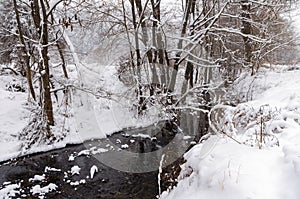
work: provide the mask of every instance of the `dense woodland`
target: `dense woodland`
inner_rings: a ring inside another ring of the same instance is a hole
[[[134,89],[136,96],[132,105],[135,106],[138,115],[146,114],[149,106],[158,105],[165,110],[189,106],[196,108],[211,106],[221,101],[217,99],[217,90],[227,86],[243,72],[253,75],[262,67],[268,67],[275,64],[289,63],[293,64],[297,62],[296,54],[298,50],[295,35],[288,20],[288,12],[295,8],[295,1],[277,0],[185,0],[172,2],[164,0],[120,0],[108,1],[86,0],[6,0],[0,2],[1,17],[0,30],[0,53],[1,71],[8,71],[15,75],[26,78],[27,84],[25,89],[28,94],[28,100],[32,105],[35,115],[22,134],[34,131],[38,132],[47,139],[54,140],[51,131],[51,126],[57,125],[53,107],[53,102],[59,94],[65,96],[65,102],[63,106],[69,106],[69,93],[79,89],[88,92],[92,92],[99,97],[99,93],[88,88],[80,80],[80,68],[84,64],[81,60],[86,54],[80,52],[93,52],[94,56],[109,52],[112,58],[110,64],[119,66],[118,73],[120,81],[129,87]],[[78,80],[72,81],[68,72],[68,64],[75,64],[78,70]],[[123,53],[115,52],[116,42]]]

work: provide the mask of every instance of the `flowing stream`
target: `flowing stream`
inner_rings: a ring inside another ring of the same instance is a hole
[[[42,153],[35,154],[0,163],[0,190],[11,184],[18,184],[21,186],[16,190],[14,198],[54,198],[91,199],[95,198],[116,199],[126,198],[147,199],[153,199],[157,197],[159,189],[158,184],[158,171],[162,155],[166,156],[170,160],[165,162],[165,166],[169,165],[180,157],[185,152],[197,135],[201,126],[199,113],[191,112],[181,117],[180,127],[171,122],[162,122],[145,128],[129,129],[116,133],[105,139],[95,140],[91,140],[78,145],[70,145],[64,148]],[[55,185],[55,190],[40,189],[37,193],[34,188],[41,188],[46,187],[51,183]],[[93,178],[90,176],[93,171]]]

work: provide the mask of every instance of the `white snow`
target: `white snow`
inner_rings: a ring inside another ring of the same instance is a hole
[[[130,135],[135,138],[137,137],[144,138],[151,138],[151,136],[147,134],[139,133],[137,134]]]
[[[86,156],[90,154],[90,150],[88,149],[87,149],[80,151],[78,154],[78,156],[85,155]]]
[[[243,198],[266,199],[270,198],[275,199],[299,199],[300,193],[300,88],[300,70],[288,71],[288,66],[282,66],[272,70],[262,70],[256,77],[244,76],[237,81],[236,86],[237,95],[243,100],[237,107],[224,107],[225,115],[216,126],[216,131],[223,130],[242,144],[238,143],[227,137],[219,134],[211,137],[206,141],[197,145],[185,155],[187,162],[183,165],[178,186],[170,192],[164,192],[160,198],[181,198],[239,199]],[[131,126],[142,127],[153,123],[159,119],[155,107],[151,109],[151,113],[143,118],[137,118],[132,106],[131,96],[134,92],[127,92],[128,88],[118,81],[115,66],[97,64],[85,64],[77,57],[75,48],[71,44],[71,50],[80,68],[79,75],[85,87],[95,92],[105,90],[111,92],[112,97],[100,98],[78,91],[74,93],[73,113],[76,117],[70,117],[69,125],[70,129],[65,139],[52,145],[38,145],[27,151],[26,154],[50,150],[63,147],[67,144],[78,143],[95,138],[103,138],[107,135]],[[8,91],[6,86],[19,80],[11,76],[0,75],[0,127],[0,162],[19,156],[21,152],[22,141],[18,140],[19,133],[27,123],[30,114],[27,103],[27,94]],[[3,184],[5,185],[0,191],[0,198],[12,198],[19,192],[20,184]],[[57,185],[51,183],[43,188],[39,185],[32,187],[31,193],[42,195],[57,189]],[[77,156],[108,152],[106,148],[80,151]],[[258,142],[258,134],[261,127],[260,120],[263,120],[265,137],[261,147]],[[81,169],[76,165],[71,168],[71,175],[79,175]],[[36,175],[30,180],[35,181],[44,181],[45,175]],[[89,172],[92,179],[98,170],[95,164]],[[45,171],[61,172],[60,169],[46,167]],[[171,2],[177,5],[178,12],[182,12],[179,0]],[[151,138],[151,136],[144,134],[136,134],[137,137]],[[299,12],[295,23],[299,32]],[[82,180],[74,182],[68,181],[74,185],[86,182]],[[76,156],[71,154],[68,161],[74,161]],[[171,0],[161,2],[169,5]],[[129,148],[126,143],[121,148]],[[171,6],[167,9],[175,9]],[[122,143],[118,139],[116,143]],[[67,41],[72,44],[68,37]],[[74,67],[70,65],[70,70]]]
[[[94,155],[96,154],[108,152],[110,150],[103,148],[96,148],[98,149],[94,149],[90,152]]]
[[[55,191],[58,187],[58,186],[52,183],[50,183],[50,184],[44,187],[39,186],[41,185],[36,185],[30,189],[30,193],[31,191],[33,195],[38,194],[43,196],[44,195],[47,193],[52,192],[50,191]]]
[[[0,198],[3,199],[9,199],[13,197],[17,194],[21,192],[17,190],[20,188],[20,184],[11,184],[4,187],[5,188],[0,189]]]
[[[82,156],[87,156],[91,154],[96,155],[94,154],[104,153],[110,151],[107,149],[103,148],[91,147],[93,148],[83,150],[78,153],[76,157],[80,156],[84,155]],[[73,157],[74,158],[75,158],[74,154]]]
[[[129,147],[129,145],[127,144],[123,144],[122,146],[121,144],[121,149],[128,149]]]
[[[50,145],[41,143],[34,145],[26,151],[22,151],[22,146],[25,142],[18,139],[19,133],[26,125],[29,119],[30,113],[27,100],[28,94],[24,93],[7,91],[6,88],[8,84],[21,81],[10,75],[0,75],[0,98],[1,102],[0,107],[0,124],[2,128],[0,131],[1,138],[0,143],[0,162],[23,155],[46,151],[64,147],[68,144],[76,144],[81,143],[86,140],[104,138],[108,135],[126,128],[133,127],[144,127],[152,124],[159,120],[158,113],[156,109],[151,110],[151,114],[146,114],[141,118],[136,118],[136,112],[132,106],[132,100],[135,99],[134,92],[120,82],[117,76],[117,67],[109,65],[105,66],[97,64],[87,64],[81,63],[81,72],[80,76],[84,87],[95,93],[99,91],[100,95],[107,95],[101,90],[105,90],[111,93],[111,98],[99,98],[85,92],[78,90],[72,93],[72,107],[70,111],[73,117],[65,118],[58,114],[61,110],[55,110],[55,118],[56,126],[52,128],[54,135],[61,136],[66,133],[65,138]],[[76,79],[77,73],[74,65],[68,65],[69,73],[72,80]],[[56,109],[59,104],[54,104],[54,108]],[[107,152],[103,149],[97,152]],[[26,81],[22,84],[26,86]]]
[[[71,174],[73,175],[77,174],[78,176],[80,173],[81,168],[77,165],[76,165],[72,167],[71,170]]]
[[[93,165],[90,170],[90,177],[92,180],[96,172],[98,172],[98,167],[95,165]]]
[[[61,172],[61,169],[54,168],[46,166],[44,170],[46,172],[50,171],[55,172]]]
[[[77,186],[81,183],[78,181],[74,181],[76,182],[70,182],[70,185],[73,186]]]
[[[119,144],[121,143],[121,140],[120,139],[116,139],[116,143]]]
[[[133,143],[131,144],[135,143],[135,140],[130,140],[130,143]]]
[[[77,186],[81,184],[85,184],[86,182],[86,180],[84,179],[79,180],[81,181],[69,182],[71,186]]]
[[[74,161],[75,159],[74,155],[72,154],[71,154],[68,159],[68,161]]]
[[[261,70],[255,77],[247,76],[236,81],[235,86],[237,93],[244,100],[249,100],[241,103],[237,107],[221,106],[225,117],[217,118],[214,125],[216,132],[224,131],[228,136],[219,133],[213,136],[192,148],[185,156],[186,162],[182,167],[182,171],[179,177],[179,182],[177,186],[174,190],[162,194],[161,199],[180,199],[184,198],[189,199],[203,198],[218,199],[239,199],[243,198],[264,199],[268,198],[277,199],[287,198],[290,199],[298,199],[300,195],[300,149],[299,145],[300,139],[300,70],[289,71],[287,67],[278,66],[272,70]],[[260,121],[263,121],[263,143],[259,143],[260,130],[262,126]]]
[[[34,177],[29,179],[30,183],[32,181],[36,182],[34,181],[41,181],[45,180],[45,174],[41,175],[34,175]]]
[[[140,118],[136,117],[136,112],[132,106],[135,93],[118,80],[117,68],[116,66],[108,65],[100,65],[96,63],[85,65],[81,68],[81,75],[82,73],[81,81],[83,82],[84,86],[98,92],[103,96],[108,94],[104,91],[109,91],[110,97],[96,97],[82,92],[74,93],[77,98],[75,103],[76,107],[75,114],[78,132],[81,140],[85,140],[97,138],[103,138],[107,135],[129,127],[142,127],[150,125],[159,120],[158,114],[158,110],[153,109],[150,113]]]
[[[184,136],[183,139],[186,140],[193,138],[190,136]]]
[[[14,84],[19,84],[22,82],[13,77],[2,75],[0,78],[0,102],[1,100],[0,107],[0,127],[1,125],[0,134],[1,137],[0,142],[0,161],[6,160],[10,158],[13,158],[19,155],[21,146],[21,142],[18,139],[18,135],[19,133],[27,123],[27,119],[25,119],[29,116],[29,112],[30,111],[26,110],[26,106],[27,94],[19,92],[11,92],[6,90],[7,86]]]

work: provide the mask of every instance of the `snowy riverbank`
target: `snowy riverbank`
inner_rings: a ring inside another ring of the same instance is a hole
[[[228,136],[222,134],[218,134],[210,137],[207,141],[197,145],[185,155],[187,162],[182,166],[183,170],[179,178],[179,182],[177,187],[169,193],[163,193],[161,199],[179,199],[183,198],[190,199],[198,198],[225,199],[235,199],[246,198],[265,199],[267,198],[278,199],[286,198],[291,199],[295,199],[299,198],[300,192],[299,188],[300,184],[300,149],[299,145],[300,139],[300,70],[295,67],[291,70],[282,66],[275,69],[267,69],[263,70],[253,77],[249,76],[236,81],[235,88],[236,94],[243,101],[236,107],[223,107],[226,116],[216,126],[217,130],[225,132]],[[262,130],[262,141],[260,144],[260,133]],[[244,102],[247,98],[249,101]]]
[[[58,138],[64,138],[50,145],[44,143],[33,145],[30,149],[23,151],[22,147],[26,140],[21,140],[18,138],[21,131],[27,124],[30,119],[31,113],[31,106],[27,101],[28,96],[24,92],[20,92],[12,87],[12,84],[26,86],[25,79],[9,74],[0,76],[0,100],[1,98],[0,108],[1,112],[0,117],[0,124],[2,128],[0,131],[1,140],[0,141],[0,162],[22,155],[51,150],[64,147],[68,144],[77,144],[92,139],[99,139],[128,127],[144,127],[152,124],[159,120],[158,112],[154,107],[150,114],[146,114],[141,118],[136,118],[136,112],[133,108],[132,103],[135,98],[134,90],[127,87],[119,81],[116,67],[108,65],[104,66],[97,64],[89,64],[82,68],[80,79],[87,91],[77,90],[72,91],[70,105],[67,109],[62,106],[65,100],[62,94],[58,92],[58,99],[53,98],[54,106],[55,121],[56,125],[52,129],[53,134]],[[77,72],[74,65],[69,65],[68,70],[71,77],[70,82],[77,82]],[[104,97],[96,97],[88,91],[104,96]],[[109,93],[109,98],[105,96]],[[64,117],[67,113],[68,117]]]

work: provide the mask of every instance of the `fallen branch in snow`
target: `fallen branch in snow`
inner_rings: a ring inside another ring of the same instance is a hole
[[[54,92],[66,90],[72,88],[77,90],[82,91],[86,93],[90,94],[97,98],[103,98],[111,100],[115,100],[112,97],[113,94],[107,91],[101,90],[99,90],[103,93],[100,94],[94,91],[87,88],[78,86],[71,84],[67,84],[55,89],[51,89],[50,93],[56,93]]]
[[[239,144],[243,144],[241,142],[229,135],[225,132],[224,131],[220,131],[221,133],[234,141]]]
[[[19,75],[20,74],[13,69],[14,68],[6,67],[2,67],[4,68],[0,68],[4,70],[9,70],[13,72],[15,75]]]
[[[213,123],[211,117],[212,113],[218,109],[226,109],[231,108],[231,106],[219,104],[215,106],[209,111],[208,115],[209,125],[209,126],[214,133],[217,134],[221,133],[222,134],[226,136],[234,141],[239,144],[243,144],[241,142],[236,139],[232,136],[228,134],[223,130],[222,129],[218,130]]]
[[[216,89],[221,87],[224,83],[224,82],[221,83],[213,87],[212,88],[210,84],[205,84],[197,86],[194,87],[186,91],[177,101],[174,106],[176,106],[189,94],[198,89],[204,89],[208,91],[212,91]]]
[[[204,109],[190,106],[185,106],[183,107],[173,107],[170,109],[179,110],[184,110],[188,109],[196,111],[199,111],[205,113],[209,113],[209,110]]]

